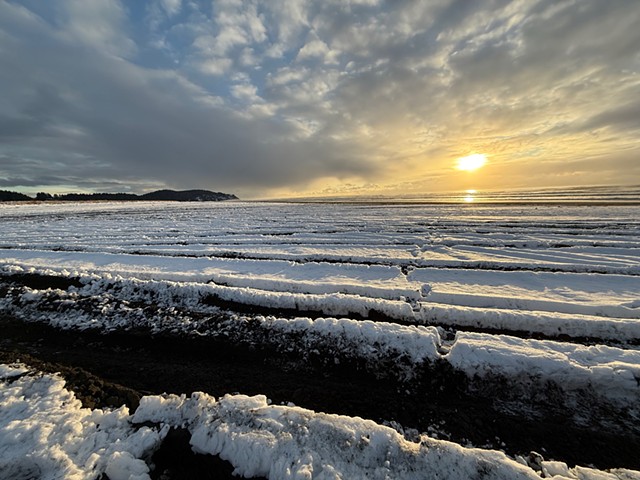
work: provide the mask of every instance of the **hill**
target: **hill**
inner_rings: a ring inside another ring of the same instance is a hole
[[[44,201],[68,201],[72,202],[91,201],[192,201],[221,201],[238,199],[238,197],[232,194],[195,189],[191,190],[177,191],[165,189],[140,195],[125,193],[94,193],[90,194],[84,193],[51,194],[44,192],[40,192],[36,195],[35,200]],[[31,201],[35,199],[22,193],[10,191],[0,190],[0,202],[5,201]]]
[[[34,199],[21,193],[10,191],[0,190],[0,201],[30,201]]]
[[[165,189],[152,192],[139,196],[140,200],[180,201],[220,201],[237,199],[236,195],[219,192],[213,192],[206,190],[193,190],[177,191]]]

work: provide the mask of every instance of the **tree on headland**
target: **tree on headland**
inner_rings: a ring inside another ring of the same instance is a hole
[[[142,200],[184,201],[220,201],[238,199],[235,195],[218,192],[213,192],[206,190],[193,190],[177,191],[164,189],[142,195],[138,198]]]
[[[56,200],[67,201],[85,201],[108,200],[117,201],[136,200],[140,199],[137,195],[124,193],[94,193],[90,194],[78,193],[69,193],[56,196]]]
[[[0,190],[0,201],[31,201],[34,199],[22,193],[10,191],[4,190]]]
[[[50,194],[45,192],[38,192],[35,199],[39,201],[45,201],[52,200],[54,199],[53,195]]]
[[[51,194],[46,192],[38,192],[34,199],[38,201],[70,201],[74,202],[83,201],[138,201],[142,200],[149,201],[220,201],[237,199],[236,195],[219,192],[213,192],[206,190],[188,190],[184,191],[162,190],[152,192],[141,195],[129,193],[94,193],[90,194],[84,193]],[[32,201],[34,198],[18,192],[0,190],[0,201]]]

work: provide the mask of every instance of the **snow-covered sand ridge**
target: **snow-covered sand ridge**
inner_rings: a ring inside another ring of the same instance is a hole
[[[303,361],[313,354],[331,363],[350,362],[377,378],[393,378],[410,390],[413,382],[427,382],[432,372],[450,372],[466,376],[469,387],[504,395],[503,401],[557,402],[567,409],[590,403],[633,425],[640,417],[640,206],[556,206],[539,210],[531,206],[311,205],[251,203],[207,204],[108,203],[90,204],[0,205],[0,273],[3,284],[0,307],[3,314],[68,330],[125,331],[136,329],[154,334],[182,335],[268,349],[276,355],[292,355]],[[228,396],[217,400],[204,394],[147,397],[136,413],[82,409],[56,377],[33,375],[20,366],[3,368],[3,400],[8,416],[0,431],[10,458],[26,455],[14,439],[27,439],[59,460],[10,463],[5,468],[70,468],[69,472],[106,472],[111,479],[148,474],[147,455],[161,442],[167,426],[188,428],[194,449],[226,457],[242,474],[286,478],[420,478],[451,470],[450,479],[483,474],[488,478],[539,478],[539,474],[500,453],[465,448],[423,436],[420,443],[409,442],[390,429],[368,421],[312,412],[300,408],[269,405],[265,397]],[[144,447],[115,446],[106,430],[95,457],[73,436],[90,436],[94,423],[110,429]],[[547,462],[547,473],[570,478],[636,478],[634,472],[599,472]],[[50,445],[44,432],[58,428],[45,411],[55,411],[55,417],[72,422]],[[30,286],[30,278],[41,276],[66,287]],[[43,420],[36,433],[12,435]],[[149,420],[157,425],[147,431],[135,425]],[[69,451],[52,446],[61,438]]]

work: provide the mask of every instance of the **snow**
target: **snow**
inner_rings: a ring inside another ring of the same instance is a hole
[[[640,309],[630,306],[638,297],[640,290],[640,278],[635,276],[568,273],[562,272],[516,271],[490,271],[428,268],[413,270],[408,277],[413,281],[428,283],[431,289],[425,300],[434,303],[489,308],[541,311],[620,318],[640,319]]]
[[[499,452],[464,448],[455,444],[423,437],[420,443],[407,442],[394,430],[364,419],[324,414],[296,407],[269,405],[265,396],[226,396],[216,402],[213,398],[203,394],[194,394],[191,398],[171,396],[143,401],[133,418],[134,422],[154,421],[186,426],[192,434],[191,443],[195,452],[216,454],[236,466],[235,473],[246,477],[263,476],[272,479],[312,479],[363,478],[378,479],[429,478],[435,476],[453,479],[471,478],[482,470],[488,479],[521,479],[536,478],[534,473]],[[172,418],[166,414],[174,411]]]
[[[507,309],[420,303],[420,308],[416,316],[422,319],[422,323],[446,325],[463,329],[469,327],[480,329],[491,329],[504,331],[521,332],[540,334],[550,337],[564,336],[578,338],[592,338],[617,341],[637,341],[640,337],[640,322],[636,319],[604,318],[593,315],[573,314],[554,312],[526,311]]]
[[[417,299],[419,295],[419,285],[410,285],[398,267],[343,264],[295,263],[284,261],[264,261],[232,259],[165,257],[158,256],[98,253],[27,251],[12,250],[1,252],[5,263],[28,268],[46,268],[59,272],[68,270],[126,276],[142,279],[211,282],[230,286],[299,293],[344,293],[389,299],[404,297]]]
[[[519,206],[335,205],[244,203],[197,204],[104,202],[72,204],[0,205],[0,267],[5,271],[18,267],[78,276],[97,275],[104,277],[209,285],[212,294],[223,300],[259,307],[302,310],[327,315],[368,317],[370,311],[406,323],[479,328],[630,343],[639,341],[640,307],[640,206],[559,206],[549,209]]]
[[[517,338],[504,335],[494,335],[466,332],[458,332],[450,351],[446,356],[447,361],[453,366],[471,376],[475,375],[500,374],[511,378],[528,379],[542,379],[542,381],[553,381],[567,392],[589,388],[601,395],[614,402],[621,400],[629,405],[636,405],[640,398],[640,351],[627,350],[599,345],[590,346],[550,341]]]
[[[29,370],[23,365],[2,365],[0,377],[0,478],[21,478],[80,479],[99,478],[101,473],[106,472],[111,480],[148,479],[149,468],[142,458],[151,450],[159,445],[167,430],[131,425],[128,409],[124,406],[118,409],[85,409],[73,394],[65,388],[65,383],[60,377],[35,373],[24,375]],[[21,377],[11,380],[16,372],[20,372]]]
[[[0,367],[0,380],[9,379],[14,377],[18,377],[23,375],[29,371],[29,369],[23,366],[15,365],[10,365],[2,364]]]
[[[333,315],[368,317],[374,312],[387,318],[408,323],[461,326],[539,333],[551,336],[567,335],[573,337],[632,342],[640,339],[640,309],[636,304],[640,287],[640,277],[609,275],[605,278],[596,274],[566,274],[558,279],[546,272],[445,271],[420,269],[407,275],[410,280],[398,280],[398,288],[386,288],[383,292],[393,299],[379,297],[382,289],[370,286],[361,274],[361,285],[344,288],[346,280],[342,277],[341,284],[326,282],[309,282],[310,288],[303,282],[290,281],[289,285],[296,284],[295,291],[264,290],[260,280],[250,280],[247,276],[241,281],[252,286],[238,287],[193,281],[145,281],[121,278],[117,269],[89,267],[85,261],[81,265],[91,271],[70,269],[83,255],[76,253],[45,252],[51,260],[32,252],[24,252],[23,260],[18,263],[15,257],[1,269],[7,272],[29,272],[77,277],[91,286],[84,293],[98,293],[100,289],[117,288],[121,299],[139,298],[140,294],[134,290],[152,290],[169,302],[187,302],[193,309],[207,295],[239,304]],[[174,273],[163,276],[174,278],[207,279],[211,277],[189,274],[186,266],[182,270],[176,267]],[[288,288],[284,281],[273,281],[282,289]],[[411,281],[415,278],[430,279],[428,283]],[[319,269],[315,274],[319,278],[328,271]],[[314,290],[327,293],[303,293],[299,290]],[[136,259],[139,267],[146,258]],[[147,277],[152,267],[144,267]],[[316,264],[306,264],[311,271]],[[98,273],[104,280],[95,280]],[[349,281],[357,282],[354,275]]]
[[[443,342],[437,329],[431,326],[405,325],[387,322],[324,317],[314,319],[256,315],[252,316],[233,315],[213,323],[194,320],[177,309],[215,313],[215,307],[202,306],[202,297],[211,287],[207,285],[121,280],[100,279],[72,292],[57,290],[36,291],[25,287],[12,304],[7,296],[0,303],[4,310],[26,318],[35,317],[62,328],[95,328],[106,330],[134,327],[148,328],[155,332],[172,332],[179,331],[217,338],[239,344],[270,346],[280,352],[295,352],[303,359],[315,352],[325,358],[362,360],[373,373],[394,358],[393,367],[386,366],[385,374],[393,374],[398,380],[409,381],[417,376],[425,363],[444,361],[468,376],[501,375],[509,379],[512,385],[535,391],[537,383],[553,382],[563,389],[567,399],[587,390],[604,402],[624,408],[637,408],[640,398],[640,350],[598,345],[589,346],[558,341],[525,339],[512,336],[458,331],[453,342]],[[144,300],[164,309],[152,317],[141,315],[140,310],[118,304],[111,296],[133,302]],[[90,299],[89,308],[82,304],[83,298]]]
[[[541,478],[534,470],[498,451],[471,448],[421,435],[418,442],[410,442],[394,430],[365,419],[320,413],[294,406],[272,405],[265,396],[226,395],[218,400],[199,391],[190,395],[160,395],[144,397],[132,416],[124,406],[118,409],[84,409],[59,376],[31,372],[12,380],[3,375],[0,385],[0,478],[98,479],[105,473],[112,480],[140,480],[150,478],[149,460],[170,428],[185,428],[190,432],[192,449],[197,453],[218,455],[233,465],[235,474],[245,477],[262,476],[272,479],[407,479],[434,478],[457,480],[476,478],[513,480]],[[544,460],[539,463],[546,473],[545,478],[594,480],[599,479],[623,480],[640,478],[640,472],[615,468],[607,472],[578,466],[571,468],[561,462]],[[23,365],[1,365],[0,371],[8,373],[29,370]]]
[[[150,331],[209,336],[241,344],[256,343],[301,356],[316,355],[336,361],[358,359],[373,372],[394,363],[385,373],[409,383],[428,365],[447,365],[471,379],[502,377],[508,389],[533,395],[549,381],[559,387],[566,401],[583,397],[640,416],[640,206],[562,206],[540,209],[529,206],[315,205],[264,203],[195,204],[103,202],[72,204],[0,205],[0,274],[9,282],[12,274],[39,274],[77,280],[81,286],[62,290],[11,286],[0,296],[0,309],[5,313],[67,329],[123,330],[142,327]],[[171,425],[190,429],[194,450],[220,455],[232,462],[239,474],[287,478],[468,478],[539,478],[537,473],[500,453],[470,449],[422,436],[421,444],[406,441],[394,431],[365,420],[317,413],[299,408],[269,405],[264,397],[230,396],[217,400],[204,394],[145,397],[139,411],[83,409],[58,377],[37,374],[20,365],[1,366],[0,455],[0,478],[41,473],[57,478],[98,478],[104,472],[111,478],[148,478],[148,457]],[[637,472],[619,471],[604,472],[542,460],[538,466],[547,478],[638,478]],[[240,315],[233,308],[252,307],[256,314]],[[145,417],[159,425],[141,426]],[[143,306],[155,306],[151,314]]]

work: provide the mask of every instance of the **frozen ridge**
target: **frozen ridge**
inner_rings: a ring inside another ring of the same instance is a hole
[[[83,288],[70,291],[19,289],[15,297],[9,295],[0,300],[0,305],[5,311],[24,318],[34,318],[58,327],[69,329],[97,328],[105,331],[139,327],[158,332],[181,332],[224,339],[230,342],[262,345],[283,352],[294,351],[304,359],[312,351],[322,351],[324,358],[364,359],[373,371],[386,360],[403,358],[405,362],[393,361],[394,374],[403,379],[413,379],[426,363],[448,362],[452,367],[472,378],[500,375],[507,378],[511,385],[520,385],[533,392],[550,380],[563,389],[567,398],[578,397],[588,390],[598,400],[622,408],[631,408],[636,416],[640,415],[640,350],[618,348],[601,345],[585,345],[547,340],[522,339],[510,336],[458,331],[454,342],[444,344],[436,327],[356,320],[345,318],[281,318],[270,316],[226,316],[223,320],[209,321],[206,315],[199,319],[180,312],[179,307],[190,313],[197,307],[212,314],[216,312],[215,308],[201,305],[202,291],[208,292],[209,285],[172,285],[162,282],[127,280],[116,282],[117,288],[105,288],[107,279],[99,279],[94,283],[90,282]],[[140,307],[133,308],[126,303],[114,301],[111,292],[121,298],[165,308],[154,317],[143,315]],[[84,297],[77,294],[84,291]]]
[[[293,406],[274,406],[263,396],[228,395],[218,400],[206,394],[148,396],[141,399],[140,405],[133,415],[124,406],[117,409],[84,409],[59,376],[35,373],[22,365],[1,365],[0,373],[0,478],[98,479],[105,473],[112,480],[142,480],[150,478],[149,459],[171,428],[187,428],[191,435],[190,442],[194,452],[217,455],[233,464],[236,474],[248,478],[260,476],[275,480],[296,479],[415,479],[434,478],[454,480],[477,478],[492,480],[540,479],[540,475],[527,465],[522,458],[515,460],[498,451],[470,448],[422,435],[417,442],[409,442],[394,430],[364,419],[318,413]],[[572,468],[561,462],[543,461],[539,464],[545,478],[561,480],[640,480],[640,472],[623,469],[603,471],[576,466]]]
[[[151,451],[159,446],[168,429],[131,426],[129,411],[126,406],[116,409],[84,409],[74,394],[65,388],[65,382],[59,376],[35,373],[23,365],[1,365],[0,370],[0,479],[27,479],[44,478],[54,480],[74,480],[97,479],[106,473],[111,480],[148,479],[149,468],[144,460]]]
[[[447,361],[455,368],[463,371],[470,376],[503,375],[509,378],[524,378],[555,382],[567,391],[583,389],[587,387],[602,394],[612,401],[622,400],[632,405],[640,403],[640,351],[631,351],[599,345],[589,346],[559,342],[524,339],[502,335],[494,335],[466,332],[458,332],[450,351],[446,356]]]
[[[0,274],[30,273],[75,278],[86,285],[74,292],[75,298],[83,296],[109,297],[127,301],[150,301],[206,313],[210,311],[205,304],[221,301],[267,309],[323,315],[365,318],[375,317],[408,324],[446,326],[543,334],[549,337],[567,336],[577,338],[589,338],[621,344],[635,344],[640,342],[640,311],[637,294],[640,289],[640,277],[612,276],[604,286],[597,275],[567,274],[567,279],[553,280],[553,274],[525,272],[468,272],[415,272],[416,276],[454,275],[455,281],[419,283],[421,299],[417,301],[404,297],[389,299],[338,292],[328,293],[306,293],[266,290],[252,286],[238,287],[193,281],[145,280],[124,277],[110,273],[89,273],[85,271],[7,264],[0,266]],[[444,291],[454,291],[455,303],[440,303]],[[32,292],[31,298],[35,300],[44,292]],[[511,287],[500,287],[514,281]],[[492,297],[488,296],[491,290],[497,293]],[[567,286],[563,287],[560,282],[565,280]],[[58,295],[72,295],[60,291]]]
[[[312,294],[342,293],[387,299],[403,298],[416,300],[421,297],[419,284],[409,282],[398,266],[316,263],[297,264],[289,261],[178,257],[101,253],[39,251],[29,250],[3,250],[0,255],[3,264],[24,267],[44,268],[60,272],[76,271],[115,275],[145,279],[200,282],[209,282],[236,287],[248,287],[262,290]]]
[[[107,203],[86,205],[0,205],[0,215],[3,219],[3,234],[0,247],[164,256],[209,256],[287,260],[299,262],[337,262],[448,268],[514,270],[539,270],[611,273],[640,275],[638,207],[592,207],[588,209],[566,206],[555,208],[551,215],[533,208],[485,206],[443,206],[407,205],[400,208],[389,205],[313,205],[237,203],[219,206],[130,204]]]
[[[636,319],[620,318],[607,318],[591,315],[562,313],[542,311],[523,311],[519,310],[448,305],[420,302],[420,308],[415,314],[417,324],[449,326],[458,329],[472,328],[483,330],[495,330],[505,332],[522,332],[532,334],[540,334],[550,338],[563,336],[577,338],[590,338],[619,343],[636,344],[640,339],[640,321]]]
[[[640,319],[640,277],[624,275],[583,273],[516,271],[498,271],[420,268],[412,270],[408,275],[408,279],[428,287],[424,301],[433,304],[509,310],[547,312],[576,315],[585,315],[616,318]]]

